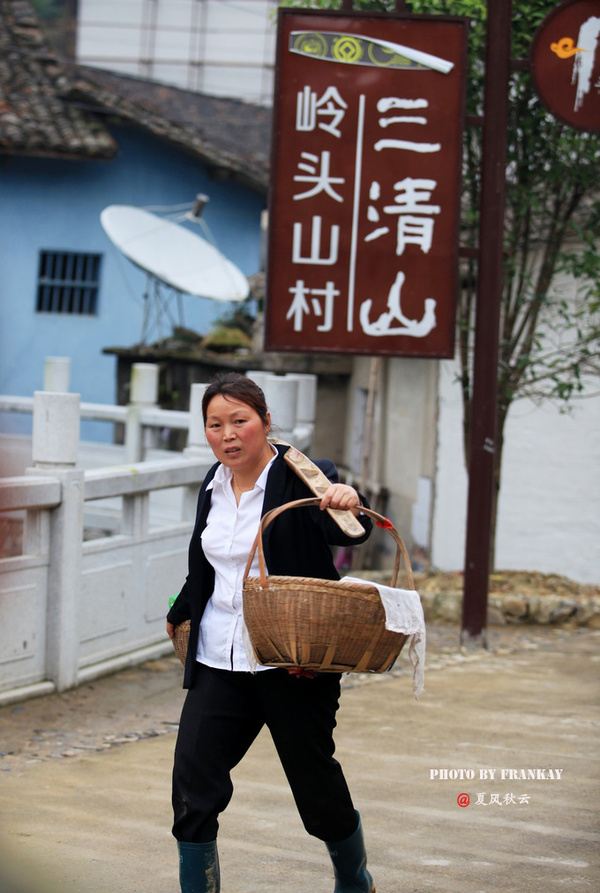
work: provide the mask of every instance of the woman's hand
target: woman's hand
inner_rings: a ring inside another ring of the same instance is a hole
[[[170,639],[173,639],[175,634],[175,626],[171,623],[167,621],[166,624],[166,632]]]
[[[360,498],[358,493],[353,487],[339,483],[330,486],[323,495],[319,507],[321,511],[327,508],[342,510],[351,510],[354,515],[358,516],[360,512]]]

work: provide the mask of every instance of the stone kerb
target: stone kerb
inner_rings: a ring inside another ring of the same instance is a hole
[[[584,596],[568,598],[550,593],[540,595],[489,595],[488,600],[488,626],[502,626],[508,624],[528,624],[566,626],[582,626],[600,630],[600,596]],[[427,621],[460,622],[462,610],[462,591],[437,593],[425,592],[420,595]]]

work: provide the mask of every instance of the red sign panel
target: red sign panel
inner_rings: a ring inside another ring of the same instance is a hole
[[[455,316],[466,39],[466,20],[438,16],[409,18],[281,11],[279,19],[278,50],[266,295],[265,333],[266,349],[444,357],[453,356]]]
[[[536,91],[542,101],[552,114],[570,126],[585,131],[600,131],[600,0],[567,0],[551,12],[542,23],[535,33],[531,53],[532,72]]]

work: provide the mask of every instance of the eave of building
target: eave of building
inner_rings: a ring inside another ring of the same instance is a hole
[[[217,176],[231,176],[260,192],[267,192],[269,181],[270,110],[229,99],[208,96],[153,82],[101,70],[72,65],[68,72],[69,87],[62,92],[63,101],[89,113],[111,117],[152,134],[200,160],[215,170]]]

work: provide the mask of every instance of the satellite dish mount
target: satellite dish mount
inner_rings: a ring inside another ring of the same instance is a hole
[[[182,292],[167,285],[150,273],[147,273],[146,288],[143,296],[144,304],[141,338],[141,343],[146,345],[155,332],[155,340],[161,342],[165,340],[166,336],[163,332],[163,324],[166,320],[172,331],[177,327],[184,327]],[[175,319],[172,310],[172,306],[175,301],[177,312],[177,319]]]
[[[248,281],[244,274],[210,242],[180,225],[175,220],[163,218],[149,211],[135,207],[112,205],[103,210],[100,216],[101,223],[108,237],[130,261],[147,274],[142,333],[142,343],[146,343],[151,331],[155,326],[160,340],[164,340],[162,332],[163,322],[166,318],[173,328],[175,324],[170,305],[175,301],[177,306],[179,325],[183,326],[183,308],[182,295],[186,294],[218,301],[237,302],[247,298],[250,290]],[[190,219],[197,223],[208,197],[199,194],[190,213],[180,214],[179,219]]]

